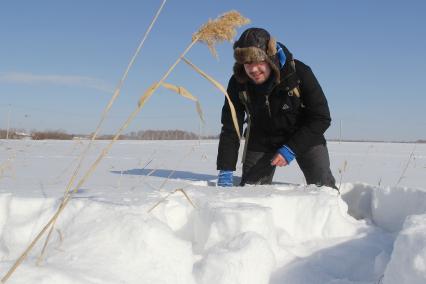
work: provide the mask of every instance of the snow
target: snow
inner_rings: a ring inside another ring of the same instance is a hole
[[[426,283],[426,214],[421,215],[412,215],[408,217],[404,223],[404,228],[398,235],[394,245],[394,251],[391,259],[385,271],[384,278],[385,283]]]
[[[6,283],[245,283],[298,283],[303,284],[320,283],[345,284],[356,283],[409,284],[426,283],[426,186],[424,177],[426,169],[426,144],[328,142],[333,173],[341,190],[341,196],[334,189],[306,185],[296,163],[277,170],[273,185],[217,188],[215,164],[218,141],[118,141],[102,161],[93,175],[85,182],[59,217],[43,257],[39,257],[45,238],[41,239]],[[4,276],[56,211],[69,181],[88,141],[4,141],[0,142],[0,276]],[[97,141],[89,151],[77,180],[81,178],[109,141]],[[236,173],[235,184],[241,174],[240,163]]]

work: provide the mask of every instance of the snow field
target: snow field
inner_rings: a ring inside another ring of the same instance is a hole
[[[371,229],[362,221],[357,221],[346,214],[347,206],[332,189],[302,188],[296,190],[277,190],[267,186],[262,188],[238,189],[233,192],[214,188],[189,189],[187,193],[194,198],[197,210],[182,196],[175,194],[155,208],[151,214],[146,214],[148,206],[122,206],[91,200],[73,200],[60,219],[42,266],[50,267],[49,273],[58,279],[70,273],[82,283],[268,283],[275,270],[299,258],[307,257],[320,250],[367,234]],[[53,200],[40,199],[32,201],[32,206],[23,210],[29,201],[3,194],[0,201],[9,205],[9,214],[2,231],[3,260],[11,261],[19,256],[14,253],[20,252],[36,233],[33,227],[39,227],[53,214]],[[22,273],[31,275],[39,268],[33,264],[38,256],[35,252]],[[28,220],[38,220],[39,226]],[[52,269],[59,263],[63,268]],[[34,251],[40,251],[41,243]],[[9,231],[15,232],[10,236]]]
[[[426,148],[416,147],[415,162],[409,162],[400,186],[393,186],[406,165],[412,145],[359,144],[329,144],[332,160],[336,158],[345,160],[349,166],[344,173],[340,196],[331,188],[297,185],[300,175],[296,165],[277,171],[276,183],[270,186],[256,186],[221,188],[215,187],[216,173],[214,164],[217,142],[207,142],[195,146],[186,141],[138,142],[122,141],[101,163],[96,173],[77,193],[59,218],[43,259],[37,265],[37,260],[44,241],[39,242],[26,261],[20,266],[7,283],[138,283],[272,283],[298,283],[303,284],[320,283],[347,284],[351,283],[414,284],[426,283],[426,240],[425,231],[426,221],[425,184],[421,177],[426,165]],[[4,275],[38,232],[55,212],[83,145],[61,141],[31,142],[0,144],[0,156],[4,160],[13,157],[11,165],[0,174],[0,275]],[[397,167],[390,170],[391,176],[383,175],[381,186],[375,182],[378,177],[366,178],[366,182],[352,182],[351,177],[363,177],[362,172],[386,172],[389,166]],[[106,142],[98,142],[89,154],[88,160],[93,159]],[[195,209],[180,191],[172,192],[179,188],[183,188],[196,206]],[[386,154],[387,145],[392,152],[390,163]],[[398,157],[402,158],[397,164],[393,161]],[[365,161],[371,155],[371,163]]]

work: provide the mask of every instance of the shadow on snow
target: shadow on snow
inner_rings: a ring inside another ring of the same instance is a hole
[[[169,177],[175,179],[180,179],[192,181],[207,181],[216,179],[218,177],[215,175],[203,174],[187,171],[183,171],[175,170],[177,171],[166,169],[148,169],[135,169],[120,171],[111,171],[112,173],[126,175],[133,175],[150,176],[163,178],[167,178]]]

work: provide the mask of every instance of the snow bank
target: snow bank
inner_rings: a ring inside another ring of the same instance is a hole
[[[40,246],[34,250],[26,264],[19,268],[10,283],[195,283],[192,274],[192,268],[194,259],[190,243],[176,237],[171,229],[157,219],[144,213],[140,208],[136,208],[86,200],[72,200],[61,216],[48,248],[46,256],[41,265],[42,269],[34,264],[40,250]],[[27,205],[43,203],[43,199],[34,199],[30,202],[21,198],[12,198],[3,195],[0,199],[9,198],[11,204],[8,216],[0,233],[2,246],[1,257],[3,262],[1,271],[10,266],[17,257],[17,253],[21,253],[41,227],[33,224],[39,224],[42,219],[44,224],[53,213],[51,205],[49,209],[40,207],[37,211]]]
[[[402,227],[407,216],[418,214],[426,213],[426,192],[418,189],[394,187],[388,187],[386,188],[377,188],[374,192],[372,203],[373,212],[373,221],[379,226],[387,230],[394,232],[401,230]]]
[[[201,261],[195,264],[194,271],[198,283],[210,283],[233,284],[237,283],[258,284],[268,284],[270,275],[275,268],[275,257],[267,241],[258,234],[254,232],[247,232],[240,234],[228,241],[223,242],[212,248]]]
[[[347,185],[344,190],[343,198],[349,205],[349,213],[356,218],[368,218],[376,225],[388,231],[396,234],[396,240],[394,243],[389,263],[386,265],[388,258],[385,253],[377,257],[376,264],[381,267],[385,267],[385,271],[383,281],[384,284],[422,284],[426,282],[426,193],[424,190],[412,188],[392,187],[381,188],[358,183],[357,185]]]
[[[415,215],[408,217],[404,224],[403,230],[399,234],[395,242],[391,259],[387,267],[384,275],[383,284],[422,284],[426,283],[426,214],[421,215]]]
[[[347,206],[334,191],[326,188],[319,189],[315,187],[279,190],[272,187],[248,188],[243,189],[221,190],[213,188],[200,192],[200,188],[186,190],[198,206],[193,208],[183,195],[174,194],[155,208],[150,214],[146,213],[153,204],[143,203],[139,205],[119,205],[112,202],[88,199],[73,199],[61,216],[49,244],[46,255],[41,264],[42,269],[35,264],[42,241],[33,251],[29,259],[13,276],[17,283],[28,283],[32,279],[39,279],[39,283],[211,283],[219,284],[236,283],[252,284],[268,283],[273,272],[296,254],[306,256],[323,247],[316,248],[305,244],[327,240],[344,238],[351,237],[366,231],[365,223],[357,221],[346,214]],[[0,196],[0,204],[4,214],[1,220],[0,244],[2,265],[1,272],[13,262],[53,214],[58,202],[52,199],[12,197],[9,193]],[[302,249],[295,249],[299,245]]]
[[[397,232],[402,229],[405,219],[410,215],[426,213],[426,191],[414,188],[396,187],[388,187],[384,188],[363,184],[346,184],[342,190],[343,194],[342,198],[346,201],[349,207],[349,214],[358,219],[370,219],[378,226],[390,232]]]
[[[393,185],[404,170],[404,178],[400,184],[408,187],[378,187],[367,184],[343,183],[341,197],[329,188],[304,187],[300,170],[294,165],[277,170],[274,184],[270,186],[254,186],[226,188],[215,188],[217,173],[214,167],[217,151],[217,141],[202,142],[174,141],[119,141],[100,164],[95,174],[79,191],[61,215],[40,265],[36,265],[43,239],[6,284],[40,283],[45,284],[67,283],[80,284],[201,283],[205,284],[238,283],[250,284],[267,283],[297,283],[301,284],[322,283],[350,284],[377,283],[384,274],[386,283],[424,283],[424,265],[426,201],[424,187],[424,168],[426,164],[426,145],[417,145],[415,159],[407,165],[407,158],[413,147],[407,144],[397,144],[329,143],[332,165],[349,164],[343,176],[344,181],[360,180],[372,184]],[[0,177],[0,276],[4,275],[42,227],[53,214],[73,172],[74,164],[85,145],[72,142],[30,142],[10,141],[0,148],[0,161],[9,158],[8,149],[17,149],[12,171]],[[95,158],[108,141],[97,141],[88,155],[86,167]],[[195,209],[180,191],[169,196],[177,188],[183,188],[195,204]],[[168,197],[149,213],[149,209],[166,196]],[[240,165],[236,173],[237,178],[241,172]]]
[[[0,250],[2,259],[16,259],[22,252],[22,248],[30,242],[40,228],[47,222],[47,218],[53,215],[53,211],[52,208],[56,206],[54,199],[44,198],[46,199],[36,198],[16,198],[9,194],[0,194],[1,217],[0,222]]]

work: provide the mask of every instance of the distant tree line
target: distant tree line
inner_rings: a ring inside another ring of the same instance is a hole
[[[180,130],[140,130],[121,135],[119,139],[122,140],[187,140],[210,139],[218,139],[220,135],[204,135],[200,137],[198,134],[191,132]],[[63,130],[53,130],[39,131],[33,130],[28,133],[21,129],[9,129],[9,131],[0,128],[0,139],[24,139],[43,140],[48,139],[61,140],[84,139],[90,139],[92,135],[78,134],[69,134]],[[376,140],[376,141],[361,139],[353,139],[351,140],[345,139],[344,142],[385,142],[408,143],[426,143],[426,139],[421,139],[414,141],[382,141]],[[111,140],[115,135],[100,135],[96,138],[99,140]],[[337,139],[329,139],[329,141],[340,141]]]
[[[422,143],[426,143],[426,139],[420,139],[413,141],[394,141],[378,140],[360,139],[343,139],[342,142],[364,142],[383,143]],[[341,141],[338,139],[328,139],[328,141],[339,142]]]
[[[47,139],[64,140],[69,140],[73,139],[74,135],[66,133],[66,131],[60,130],[56,130],[38,131],[34,130],[30,132],[27,132],[23,130],[19,129],[9,129],[9,131],[2,129],[0,129],[0,139],[24,139],[43,140]]]
[[[217,139],[220,135],[200,136],[195,133],[181,130],[142,130],[140,131],[136,131],[121,135],[119,139],[122,140],[186,140],[209,139]],[[70,134],[63,130],[32,131],[28,133],[22,130],[12,129],[8,131],[0,128],[0,139],[24,139],[43,140],[48,139],[61,140],[84,139],[90,139],[92,135]],[[99,140],[111,140],[115,135],[100,135],[96,138]]]
[[[207,139],[211,139],[218,138],[218,135],[212,136],[201,136],[191,132],[180,130],[143,130],[135,132],[131,132],[128,134],[123,136],[123,139],[130,140],[188,140]]]

